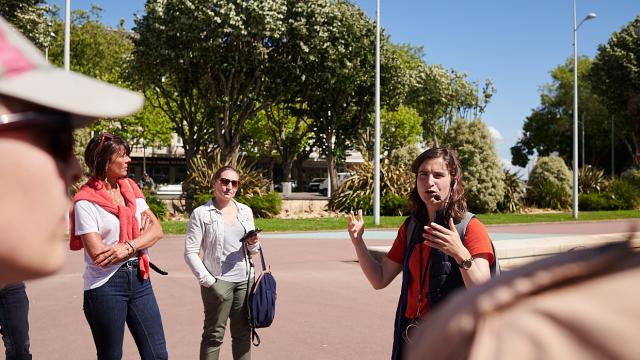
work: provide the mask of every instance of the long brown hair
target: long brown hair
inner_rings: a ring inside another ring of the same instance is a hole
[[[462,170],[455,151],[447,148],[441,148],[435,147],[427,150],[420,154],[414,161],[411,167],[412,172],[415,174],[415,183],[409,197],[409,208],[413,215],[419,222],[426,223],[436,219],[429,219],[428,211],[417,190],[417,179],[419,168],[425,161],[440,158],[442,158],[446,164],[451,178],[451,187],[449,197],[445,199],[446,203],[444,210],[446,218],[452,217],[455,223],[460,222],[464,217],[467,210],[466,199],[462,182]]]

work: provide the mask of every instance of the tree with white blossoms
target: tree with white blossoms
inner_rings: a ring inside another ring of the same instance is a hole
[[[491,80],[485,80],[481,87],[477,82],[472,82],[467,79],[467,75],[454,70],[448,70],[439,65],[428,65],[424,62],[415,72],[415,84],[407,96],[407,103],[416,109],[423,119],[423,137],[429,144],[438,145],[446,135],[448,128],[455,119],[461,117],[472,118],[482,115],[495,91]]]
[[[504,195],[504,173],[488,128],[484,122],[478,118],[468,121],[462,118],[457,118],[450,126],[445,136],[444,145],[456,151],[462,168],[463,178],[463,183],[469,211],[479,213],[496,212],[498,202],[502,200]]]
[[[136,21],[135,32],[139,35],[134,41],[133,72],[140,87],[153,92],[160,101],[153,103],[171,118],[176,131],[183,139],[187,163],[200,152],[210,152],[214,148],[218,148],[225,163],[236,164],[239,155],[241,131],[246,121],[271,105],[272,101],[266,94],[270,74],[277,74],[278,69],[273,66],[274,49],[283,33],[286,8],[286,0],[243,1],[235,0],[168,0],[164,1],[148,0],[145,6],[146,14]]]
[[[373,51],[375,44],[375,25],[360,8],[346,1],[338,0],[330,6],[325,25],[328,37],[326,47],[318,50],[316,61],[312,64],[316,70],[308,73],[308,92],[303,93],[303,99],[306,103],[309,117],[313,119],[313,143],[327,159],[332,193],[338,184],[336,170],[336,162],[345,158],[346,151],[351,148],[359,130],[367,124],[374,105],[374,80],[375,56]]]
[[[45,0],[2,0],[0,3],[0,16],[3,17],[27,37],[42,51],[50,45],[51,41],[51,24],[48,19],[52,12],[50,7]]]

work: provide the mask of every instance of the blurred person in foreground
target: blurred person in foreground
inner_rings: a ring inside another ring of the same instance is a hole
[[[498,278],[474,288],[465,293],[455,295],[416,331],[415,341],[408,349],[407,359],[432,359],[453,360],[463,359],[486,360],[516,359],[523,360],[548,359],[579,359],[588,360],[611,359],[638,359],[640,355],[640,290],[637,285],[640,278],[640,254],[637,250],[638,238],[635,233],[636,239],[595,248],[572,251],[536,261],[505,273]]]
[[[114,118],[128,115],[140,109],[144,101],[140,95],[76,73],[64,71],[49,65],[37,48],[0,16],[0,151],[3,155],[0,159],[0,299],[0,325],[7,359],[30,359],[28,329],[28,299],[22,281],[52,274],[63,265],[66,244],[63,240],[69,206],[68,188],[82,176],[80,164],[73,154],[73,130],[101,118]]]
[[[398,234],[390,250],[380,263],[371,256],[363,239],[364,225],[361,209],[356,219],[352,211],[349,215],[348,232],[355,249],[362,271],[375,289],[381,289],[389,285],[398,274],[403,273],[401,292],[396,314],[392,359],[401,359],[407,344],[413,340],[412,332],[423,319],[455,290],[479,284],[490,279],[490,264],[494,263],[494,254],[489,236],[483,224],[467,211],[462,180],[462,172],[455,152],[446,148],[431,148],[419,155],[414,161],[411,168],[415,176],[415,185],[409,198],[412,214],[398,230]],[[466,234],[461,238],[460,232]]]

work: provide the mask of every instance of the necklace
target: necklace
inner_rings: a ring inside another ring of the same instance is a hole
[[[120,193],[120,189],[118,184],[117,183],[115,188],[108,189],[107,191],[112,199],[112,200],[116,205],[120,204],[124,204],[124,199]]]

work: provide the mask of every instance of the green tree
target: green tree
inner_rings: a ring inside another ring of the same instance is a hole
[[[331,5],[326,22],[327,40],[325,48],[318,49],[314,66],[316,70],[307,75],[309,91],[302,95],[307,105],[309,117],[313,119],[313,145],[321,151],[326,157],[330,171],[332,191],[337,187],[336,161],[344,158],[347,150],[351,147],[359,130],[366,124],[373,109],[374,67],[374,25],[362,10],[348,2],[339,0]]]
[[[381,151],[385,159],[393,159],[396,151],[408,145],[414,145],[420,143],[422,139],[421,132],[421,118],[415,109],[402,105],[395,111],[390,111],[387,109],[382,109],[380,117],[381,135]],[[359,138],[356,147],[368,161],[372,161],[374,157],[374,126],[372,117],[369,125],[361,130]]]
[[[124,87],[131,87],[127,71],[133,47],[132,40],[132,34],[121,25],[115,29],[104,25],[101,21],[101,8],[93,4],[91,11],[77,10],[72,11],[71,38],[71,61],[70,66],[71,70]],[[89,130],[96,131],[108,130],[121,136],[134,145],[145,143],[151,145],[169,145],[171,138],[171,129],[167,116],[146,103],[141,111],[115,122],[111,121],[102,121],[92,125]],[[52,27],[57,35],[50,47],[49,58],[53,65],[63,66],[63,21],[54,15],[52,19]],[[89,135],[77,133],[82,148],[89,139]]]
[[[407,93],[407,104],[415,108],[422,117],[423,137],[430,143],[437,145],[444,137],[450,124],[458,117],[476,117],[483,113],[495,91],[491,80],[486,80],[480,89],[478,82],[471,82],[467,80],[467,76],[455,70],[447,70],[439,65],[429,65],[422,63],[415,72],[415,84]]]
[[[523,127],[523,135],[511,149],[512,157],[512,164],[523,167],[527,165],[530,157],[536,154],[540,156],[547,156],[554,152],[558,153],[566,163],[571,163],[573,155],[573,60],[568,58],[565,63],[550,71],[552,82],[544,85],[541,91],[540,100],[541,105],[532,111],[525,121]],[[609,134],[608,124],[610,116],[600,97],[594,94],[589,77],[592,65],[591,60],[587,56],[579,58],[578,66],[579,102],[579,130],[585,132],[585,154],[581,154],[580,159],[585,155],[585,163],[601,167],[605,167],[609,163],[610,155],[610,138],[602,134]]]
[[[462,167],[464,187],[469,211],[484,213],[496,211],[498,203],[503,200],[504,192],[503,170],[488,128],[479,118],[469,121],[459,118],[451,124],[446,135],[444,143],[457,152]]]
[[[246,121],[268,107],[273,102],[266,95],[270,74],[276,74],[273,65],[274,50],[283,33],[286,5],[285,0],[256,1],[200,0],[187,2],[176,0],[160,2],[149,0],[146,5],[146,14],[136,22],[135,30],[139,36],[135,41],[134,66],[140,85],[155,91],[159,99],[165,99],[165,112],[171,113],[184,133],[183,139],[194,138],[200,139],[189,143],[189,158],[209,144],[209,135],[213,136],[225,162],[235,164],[239,155],[241,130]]]
[[[271,156],[273,151],[277,154],[282,164],[282,181],[290,181],[293,164],[297,157],[308,145],[310,135],[309,119],[302,115],[296,115],[301,113],[287,104],[280,104],[271,106],[262,112],[254,119],[249,120],[246,124],[242,144],[242,148],[252,148],[254,154],[261,156]]]
[[[0,16],[4,17],[9,22],[19,30],[39,48],[44,51],[49,45],[51,41],[51,24],[48,17],[52,14],[50,6],[46,4],[46,0],[2,0],[0,3]]]
[[[608,42],[599,46],[590,74],[590,79],[595,92],[601,96],[615,119],[615,132],[624,144],[632,165],[640,166],[640,38],[637,34],[640,30],[640,16],[638,16],[619,31],[613,33]]]

